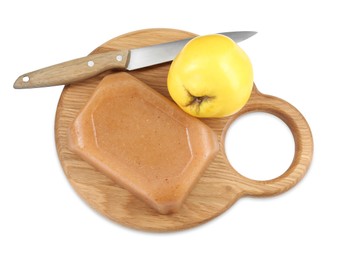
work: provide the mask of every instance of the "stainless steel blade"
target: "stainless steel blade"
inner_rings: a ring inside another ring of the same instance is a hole
[[[172,42],[154,45],[130,50],[129,62],[126,66],[126,70],[133,70],[154,65],[159,64],[166,62],[172,61],[177,55],[181,50],[192,38],[185,39]],[[232,39],[236,42],[240,42],[247,39],[257,33],[253,31],[236,31],[234,32],[219,33]]]

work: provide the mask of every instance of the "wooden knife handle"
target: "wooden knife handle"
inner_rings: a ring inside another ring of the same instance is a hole
[[[129,50],[119,50],[117,51],[113,51],[97,54],[93,54],[85,57],[72,60],[24,74],[17,79],[14,84],[14,88],[20,89],[51,86],[68,84],[86,79],[92,77],[110,69],[115,69],[124,70],[128,62]]]
[[[233,116],[227,124],[226,129],[228,129],[235,119],[243,114],[251,112],[264,112],[273,114],[285,122],[290,129],[293,135],[295,143],[295,151],[294,158],[289,168],[280,176],[274,179],[263,181],[253,180],[245,177],[232,168],[232,174],[235,175],[241,189],[241,195],[260,196],[266,196],[275,195],[286,191],[292,187],[300,181],[307,171],[312,160],[313,150],[313,140],[310,128],[306,120],[300,112],[293,106],[289,103],[279,98],[272,96],[260,93],[255,85],[250,99],[244,108],[240,112]]]

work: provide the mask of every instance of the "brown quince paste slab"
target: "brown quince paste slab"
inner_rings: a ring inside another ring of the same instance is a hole
[[[178,210],[200,176],[215,156],[219,149],[219,145],[216,134],[206,125],[199,120],[185,113],[174,103],[139,80],[125,72],[120,72],[107,76],[100,82],[91,98],[79,114],[71,126],[68,136],[70,149],[101,172],[114,180],[117,184],[126,189],[164,215]]]

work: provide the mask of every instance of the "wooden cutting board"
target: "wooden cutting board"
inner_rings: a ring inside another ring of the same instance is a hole
[[[218,119],[202,119],[202,121],[212,128],[218,135],[220,143],[219,153],[204,173],[178,213],[167,215],[161,215],[108,178],[99,172],[68,149],[67,140],[68,129],[79,112],[89,99],[101,79],[113,71],[108,71],[98,76],[73,84],[69,85],[64,88],[57,108],[55,126],[55,137],[58,155],[64,171],[70,183],[79,195],[94,209],[110,219],[123,225],[142,230],[157,231],[166,231],[186,229],[203,223],[221,214],[233,205],[236,200],[243,196],[266,196],[275,195],[286,191],[299,182],[306,172],[312,159],[313,143],[311,132],[306,120],[296,108],[281,99],[260,93],[255,86],[251,97],[248,103],[239,113],[229,117]],[[283,120],[289,127],[293,134],[295,145],[295,155],[292,163],[288,170],[277,178],[266,181],[258,181],[249,179],[239,174],[230,164],[225,153],[225,133],[234,120],[241,115],[253,111],[261,111],[273,114]],[[119,49],[133,48],[181,39],[195,35],[188,32],[170,29],[147,29],[133,32],[114,38],[99,47],[91,53],[99,53]],[[147,84],[165,96],[170,99],[166,85],[169,63],[129,72],[134,76]]]

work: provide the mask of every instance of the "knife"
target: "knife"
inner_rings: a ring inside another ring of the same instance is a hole
[[[64,85],[86,79],[92,77],[110,69],[123,70],[134,70],[163,63],[171,61],[175,58],[180,51],[193,37],[181,40],[127,50],[119,50],[95,54],[65,62],[24,74],[18,77],[14,84],[14,88],[19,89],[53,86],[58,85]],[[241,42],[257,33],[253,31],[237,31],[233,32],[220,33],[232,39],[236,42]]]

